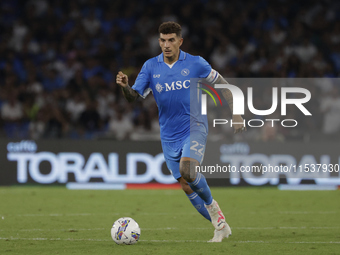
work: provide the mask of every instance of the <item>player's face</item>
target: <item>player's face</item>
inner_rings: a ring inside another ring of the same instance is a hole
[[[179,49],[182,44],[183,40],[183,38],[178,37],[175,33],[169,34],[164,34],[160,33],[159,43],[162,50],[163,54],[165,58],[172,62],[177,60],[179,56]]]

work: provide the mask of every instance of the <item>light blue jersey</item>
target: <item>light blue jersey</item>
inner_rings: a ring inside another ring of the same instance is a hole
[[[194,56],[180,50],[179,60],[171,66],[165,63],[163,57],[163,53],[156,57],[150,59],[145,62],[132,88],[141,96],[145,98],[151,90],[159,109],[159,120],[162,142],[170,142],[184,139],[190,135],[190,124],[197,123],[205,126],[206,131],[208,128],[206,115],[201,115],[199,111],[190,108],[190,78],[206,78],[210,82],[216,81],[218,74],[210,65],[206,60],[199,56]]]

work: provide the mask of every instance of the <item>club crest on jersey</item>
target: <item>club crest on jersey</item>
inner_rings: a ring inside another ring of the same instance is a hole
[[[182,70],[181,73],[184,77],[185,76],[189,75],[190,71],[186,68]]]
[[[163,86],[159,83],[157,83],[155,87],[158,92],[161,93],[163,90]]]

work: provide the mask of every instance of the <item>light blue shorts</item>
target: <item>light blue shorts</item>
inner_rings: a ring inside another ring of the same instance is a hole
[[[179,170],[179,165],[181,157],[186,157],[195,159],[201,164],[203,160],[204,156],[207,138],[207,132],[203,126],[195,130],[191,130],[190,135],[185,138],[185,139],[173,142],[162,142],[162,146],[165,160],[168,168],[172,174],[175,179],[182,177]]]

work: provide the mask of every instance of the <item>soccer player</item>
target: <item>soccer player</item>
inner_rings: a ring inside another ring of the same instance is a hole
[[[195,167],[200,165],[203,159],[208,130],[206,117],[192,116],[190,109],[190,78],[205,78],[210,84],[227,84],[223,77],[211,67],[209,63],[199,56],[194,56],[180,50],[183,40],[181,33],[181,26],[174,22],[163,22],[159,28],[159,43],[162,53],[156,57],[150,59],[145,62],[133,86],[129,87],[127,75],[120,71],[116,78],[116,83],[120,85],[126,99],[131,103],[139,97],[145,98],[151,90],[159,109],[159,121],[161,133],[161,142],[167,167],[178,182],[196,210],[212,223],[215,229],[213,238],[208,242],[220,242],[232,233],[218,204],[213,198],[205,177],[199,172],[195,173]],[[235,133],[242,132],[246,130],[243,126],[243,118],[238,115],[233,115],[233,123],[240,123],[233,125]],[[233,106],[232,93],[225,88],[222,92],[231,110]]]

